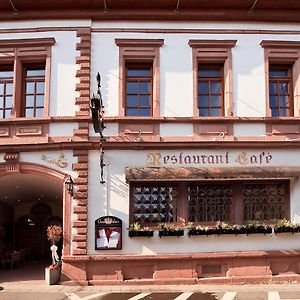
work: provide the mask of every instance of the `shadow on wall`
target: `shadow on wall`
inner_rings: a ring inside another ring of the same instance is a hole
[[[110,178],[111,184],[111,191],[122,197],[128,197],[129,193],[129,188],[128,184],[125,183],[116,176],[112,175]]]

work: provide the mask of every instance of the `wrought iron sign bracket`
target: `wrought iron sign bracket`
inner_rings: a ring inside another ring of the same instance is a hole
[[[100,89],[101,87],[101,77],[98,71],[96,78],[97,82],[97,94],[92,96],[90,110],[91,108],[93,126],[95,133],[99,133],[100,135],[100,183],[104,184],[105,183],[104,176],[104,169],[105,165],[104,160],[104,154],[103,145],[105,141],[105,136],[104,138],[103,132],[106,127],[104,124],[104,108],[101,91]]]

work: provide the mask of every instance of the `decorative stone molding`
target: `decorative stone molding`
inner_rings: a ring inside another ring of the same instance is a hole
[[[13,172],[19,172],[19,153],[6,153],[3,158],[6,162],[6,171],[10,173]]]
[[[73,150],[73,156],[77,158],[77,163],[72,164],[73,170],[77,172],[78,177],[74,179],[74,181],[77,187],[77,190],[73,197],[76,203],[74,203],[73,208],[73,214],[77,216],[76,221],[74,221],[72,225],[76,230],[76,234],[72,237],[72,241],[75,245],[75,249],[73,251],[73,255],[87,255],[87,223],[88,185],[88,150]]]
[[[284,251],[255,251],[233,252],[209,253],[170,254],[148,255],[117,255],[69,256],[63,257],[63,272],[67,279],[62,283],[65,285],[76,285],[79,283],[83,285],[120,284],[183,284],[208,283],[212,284],[219,283],[227,284],[256,283],[281,283],[293,281],[300,282],[299,251],[291,250]],[[168,267],[172,264],[172,268]]]

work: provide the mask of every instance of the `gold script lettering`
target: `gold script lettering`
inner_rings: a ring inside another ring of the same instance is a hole
[[[243,152],[239,153],[235,160],[238,163],[242,165],[247,165],[249,162],[247,155],[247,153],[246,152]]]
[[[152,152],[154,153],[149,153],[147,154],[148,164],[146,165],[151,166],[157,166],[161,164],[160,162],[161,156],[162,155],[158,152]]]

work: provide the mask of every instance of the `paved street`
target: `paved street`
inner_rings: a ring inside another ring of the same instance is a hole
[[[86,287],[43,286],[27,286],[5,285],[0,290],[0,300],[92,300],[182,300],[300,300],[300,285],[280,285],[274,286],[270,285],[244,286],[147,286],[140,286]]]

